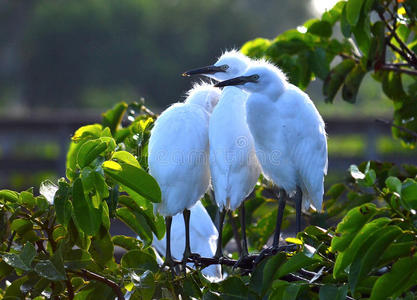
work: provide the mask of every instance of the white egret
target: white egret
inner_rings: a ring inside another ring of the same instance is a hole
[[[280,188],[279,208],[272,250],[275,251],[278,247],[280,231],[285,204],[287,196],[295,198],[296,208],[296,223],[297,231],[301,231],[301,206],[307,210],[310,206],[321,211],[324,189],[323,184],[327,169],[327,143],[324,123],[319,113],[307,94],[303,92],[297,87],[289,83],[281,70],[271,64],[264,61],[259,61],[251,65],[242,76],[221,82],[215,85],[219,87],[234,85],[250,93],[246,105],[247,121],[255,143],[256,152],[264,174]]]
[[[155,205],[161,215],[165,216],[166,226],[166,247],[165,264],[173,267],[170,245],[171,237],[170,232],[172,220],[172,216],[182,212],[184,217],[186,238],[183,260],[184,267],[191,254],[189,236],[190,209],[202,196],[208,188],[210,181],[210,174],[208,156],[209,151],[208,138],[208,129],[209,117],[220,96],[220,90],[208,84],[197,84],[190,90],[184,103],[177,103],[172,105],[159,116],[151,132],[148,149],[149,154],[148,161],[150,173],[157,181],[161,189],[162,197],[162,202]]]
[[[255,154],[254,142],[246,121],[245,105],[248,94],[235,87],[227,87],[223,89],[221,97],[210,118],[209,127],[210,161],[210,166],[212,181],[216,202],[221,210],[219,224],[219,236],[218,245],[215,257],[222,257],[222,229],[225,215],[227,210],[235,210],[240,206],[240,213],[242,228],[242,235],[241,258],[248,254],[245,226],[245,214],[243,202],[252,191],[261,173],[261,169]],[[250,59],[237,51],[232,50],[223,54],[214,65],[188,71],[183,74],[187,76],[200,74],[220,81],[242,75],[250,63]]]
[[[215,254],[218,236],[218,232],[211,219],[208,213],[200,201],[198,201],[196,205],[191,208],[190,221],[190,247],[192,252],[204,257],[211,257]],[[176,215],[172,217],[171,238],[171,253],[174,259],[180,260],[185,249],[185,234],[183,221],[180,215]],[[220,280],[222,277],[220,265],[210,265],[202,270],[202,273],[210,279],[216,280]],[[154,236],[153,244],[154,248],[163,255],[166,251],[166,238],[159,240]]]

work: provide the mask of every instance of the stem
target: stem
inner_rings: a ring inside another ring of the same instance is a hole
[[[392,121],[388,121],[380,119],[376,119],[377,122],[381,122],[382,123],[398,129],[405,132],[410,135],[416,138],[417,138],[417,133],[405,127],[394,124]]]
[[[69,271],[80,276],[84,277],[85,279],[98,281],[103,283],[107,285],[112,288],[117,297],[118,300],[123,300],[125,299],[121,289],[117,283],[102,276],[94,273],[90,271],[83,269],[80,271]]]
[[[385,64],[381,66],[380,69],[391,71],[400,72],[398,73],[403,73],[414,76],[417,76],[417,71],[407,69],[403,69],[399,68],[396,64]]]
[[[68,293],[68,298],[71,300],[74,298],[74,292],[73,287],[69,279],[65,281]]]

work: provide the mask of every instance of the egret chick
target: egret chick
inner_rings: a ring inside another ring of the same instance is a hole
[[[149,153],[148,160],[150,173],[157,181],[161,189],[162,197],[162,202],[155,205],[161,215],[165,216],[166,226],[166,246],[165,265],[173,266],[170,245],[171,238],[170,231],[173,216],[183,211],[185,226],[185,248],[183,258],[184,267],[191,254],[189,236],[190,209],[204,194],[208,188],[210,182],[208,133],[209,117],[220,96],[220,90],[208,84],[197,84],[189,91],[185,102],[173,104],[158,117],[152,130],[148,148]]]
[[[219,224],[219,236],[217,249],[215,257],[223,256],[222,245],[222,229],[226,212],[230,210],[236,210],[240,205],[240,212],[242,232],[241,258],[248,255],[247,238],[246,240],[244,201],[254,188],[261,172],[260,166],[256,157],[253,138],[247,125],[245,106],[248,94],[235,87],[225,87],[222,92],[219,102],[214,109],[209,122],[210,166],[212,181],[216,202],[221,210]],[[252,61],[240,52],[233,50],[224,53],[214,65],[187,71],[183,75],[188,76],[200,74],[219,81],[232,78],[243,74]]]
[[[301,207],[308,209],[311,205],[314,209],[321,210],[324,190],[323,184],[324,177],[327,173],[327,142],[324,122],[309,96],[297,87],[289,83],[281,70],[271,64],[264,61],[259,61],[251,65],[242,76],[221,82],[214,86],[220,87],[227,86],[236,86],[250,93],[246,105],[247,122],[255,142],[256,153],[264,174],[280,188],[279,208],[272,250],[276,251],[278,247],[280,231],[287,196],[295,199],[296,207],[296,224],[297,232],[301,231]]]

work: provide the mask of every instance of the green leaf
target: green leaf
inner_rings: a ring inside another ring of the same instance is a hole
[[[352,29],[352,31],[356,40],[358,48],[362,51],[363,55],[366,56],[368,55],[371,44],[372,36],[371,37],[371,32],[370,17],[367,15],[363,15],[360,19],[359,23],[355,26]]]
[[[361,248],[363,244],[368,243],[373,240],[373,235],[382,227],[388,224],[391,220],[388,218],[378,218],[366,224],[362,228],[354,237],[349,247],[342,252],[338,253],[333,270],[333,274],[334,278],[340,277],[347,266],[351,264],[356,256],[358,252]]]
[[[107,143],[103,141],[100,139],[96,139],[94,140],[90,140],[84,143],[83,143],[78,152],[77,157],[77,163],[80,169],[81,169],[87,166],[92,162],[102,153],[107,150]]]
[[[59,188],[55,194],[54,199],[54,205],[56,213],[57,221],[61,224],[65,226],[67,226],[72,214],[72,204],[69,200],[70,193],[71,191],[70,187],[68,183],[62,180],[58,182],[58,184]]]
[[[134,249],[129,251],[122,256],[121,261],[121,265],[123,268],[132,269],[136,269],[142,271],[144,271],[149,270],[153,272],[157,272],[159,269],[156,259],[149,254],[137,249]]]
[[[261,284],[256,286],[252,284],[253,289],[258,291],[258,293],[262,296],[266,294],[270,288],[272,284],[273,281],[278,278],[277,276],[277,272],[282,264],[284,264],[286,260],[286,255],[283,253],[278,253],[278,254],[267,260],[263,268],[259,265],[259,270],[264,272],[260,273],[260,275],[264,275],[261,278]]]
[[[348,21],[347,18],[347,9],[345,4],[342,11],[341,21],[340,19],[340,25],[342,33],[343,34],[345,38],[349,38],[351,35],[351,26]]]
[[[333,239],[331,243],[331,248],[333,252],[338,251],[343,251],[349,246],[353,239],[356,235],[369,220],[374,216],[377,211],[377,209],[375,205],[371,203],[367,203],[358,207],[352,208],[338,225],[336,229],[336,235]]]
[[[82,139],[92,139],[99,138],[101,135],[102,129],[102,125],[98,124],[90,124],[92,125],[88,125],[78,128],[80,129],[77,129],[72,138],[73,141],[77,142],[81,140]]]
[[[417,242],[415,241],[409,241],[407,242],[397,242],[390,245],[383,254],[380,259],[379,264],[380,265],[381,265],[397,260],[402,257],[408,256],[412,254],[414,250],[412,249],[417,249]]]
[[[67,280],[66,279],[65,273],[61,273],[50,260],[40,260],[35,266],[34,271],[39,274],[39,275],[53,281]]]
[[[330,23],[326,21],[322,21],[318,20],[314,22],[309,25],[307,32],[312,34],[326,38],[327,38],[331,37],[332,33],[332,27]]]
[[[381,276],[376,282],[373,287],[370,300],[385,299],[391,297],[395,298],[396,296],[400,296],[404,291],[408,290],[411,286],[415,285],[417,278],[417,272],[415,272],[417,265],[417,256],[408,257],[402,258],[395,262],[389,272]]]
[[[242,46],[241,51],[244,54],[249,57],[254,58],[261,58],[265,55],[266,51],[270,45],[271,41],[262,38],[258,38],[247,42]]]
[[[354,68],[355,64],[354,60],[349,59],[345,59],[330,71],[325,80],[323,86],[323,93],[326,98],[325,101],[328,102],[332,102],[335,96],[342,85],[345,79],[352,69]]]
[[[326,284],[322,286],[321,285],[319,292],[319,299],[322,300],[345,300],[347,295],[348,289],[348,285],[344,285],[340,287],[338,287],[335,285],[330,284]]]
[[[8,201],[13,203],[18,202],[19,198],[19,193],[10,190],[4,189],[5,190],[0,190],[0,200]]]
[[[103,122],[103,127],[109,127],[111,131],[112,134],[114,134],[118,128],[120,124],[124,114],[128,106],[125,102],[121,102],[116,104],[113,108],[103,113],[103,117],[102,124]]]
[[[358,252],[351,266],[349,274],[349,284],[353,294],[359,281],[366,276],[377,263],[379,258],[386,249],[395,239],[398,236],[402,233],[401,229],[397,226],[386,226],[388,227],[381,228],[375,233],[376,239],[370,244],[364,244]],[[361,251],[365,251],[364,253]]]
[[[366,70],[363,68],[361,64],[356,64],[355,66],[346,77],[342,91],[342,95],[344,100],[351,103],[355,103],[358,91],[363,78],[366,74]]]
[[[239,277],[233,276],[231,276],[226,279],[220,283],[219,291],[221,295],[221,299],[230,300],[244,299],[248,299],[248,288]]]
[[[347,20],[351,26],[355,26],[358,23],[360,15],[363,2],[363,0],[348,0],[346,4],[346,12]]]
[[[139,168],[141,167],[139,163],[135,157],[130,153],[126,151],[116,151],[118,152],[114,152],[111,158],[113,160],[120,162],[126,163]]]
[[[128,208],[124,207],[117,209],[116,212],[117,217],[121,220],[138,234],[143,241],[149,246],[152,242],[153,238],[151,230],[147,224],[146,219],[141,215],[135,212],[130,211]]]
[[[112,237],[112,241],[114,245],[118,246],[127,250],[130,250],[137,249],[141,247],[141,243],[137,238],[125,236],[123,235],[117,235]]]
[[[157,182],[152,176],[142,169],[125,163],[117,163],[113,161],[105,161],[102,166],[105,173],[107,175],[121,184],[131,189],[140,195],[153,202],[157,202],[157,203],[161,201],[161,192]]]
[[[30,220],[24,219],[15,219],[11,224],[12,225],[10,227],[11,231],[16,231],[19,235],[23,235],[27,232],[33,229],[33,224]]]
[[[313,71],[317,76],[319,78],[323,80],[325,79],[329,72],[329,63],[326,56],[326,52],[323,48],[319,47],[318,47],[312,51],[310,58],[310,66]]]
[[[385,183],[388,188],[391,192],[395,192],[399,194],[397,195],[401,195],[402,184],[400,180],[396,177],[390,176],[385,180]]]
[[[154,275],[151,271],[147,270],[140,276],[138,281],[134,283],[136,287],[136,288],[130,299],[134,299],[149,300],[153,299],[153,296],[155,291],[156,285],[156,281],[154,277]],[[187,294],[187,289],[186,282],[184,282],[184,289]],[[197,298],[201,298],[201,293],[200,292],[199,297]],[[187,279],[191,280],[193,279],[189,278]]]
[[[277,273],[276,274],[276,278],[280,278],[292,272],[297,271],[310,265],[314,263],[318,262],[318,260],[307,256],[303,253],[299,252],[289,259],[279,268]]]
[[[29,279],[28,275],[18,278],[12,282],[10,286],[9,285],[5,291],[4,295],[2,295],[4,300],[10,300],[25,299],[25,295],[21,292],[21,286]]]
[[[23,261],[19,255],[12,253],[6,253],[2,255],[2,258],[5,263],[15,268],[21,269],[27,271],[28,271],[32,268],[31,267],[26,265]]]
[[[27,242],[24,246],[19,256],[24,264],[30,268],[31,264],[37,253],[36,254],[36,250],[32,243]]]
[[[334,4],[333,8],[323,13],[322,18],[323,21],[325,21],[329,22],[332,27],[336,22],[340,20],[342,12],[346,2],[344,1],[340,1],[335,5]]]
[[[89,252],[94,260],[100,265],[103,266],[108,262],[113,259],[114,250],[114,246],[111,240],[110,233],[103,227],[101,227],[99,234],[93,237],[91,241],[91,245],[89,249]]]
[[[85,197],[81,179],[77,178],[74,182],[73,187],[72,200],[74,208],[74,217],[77,225],[82,230],[88,235],[95,235],[100,227],[101,224],[102,206],[98,209],[94,207],[90,199],[86,199]]]
[[[86,267],[91,263],[91,259],[92,259],[91,255],[86,251],[82,249],[70,249],[70,250],[64,253],[64,265],[66,268],[73,269],[78,269]]]
[[[417,210],[417,182],[409,178],[408,178],[403,182],[401,190],[401,199],[412,209]]]

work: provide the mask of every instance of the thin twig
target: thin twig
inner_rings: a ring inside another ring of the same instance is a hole
[[[73,287],[70,280],[68,279],[65,281],[68,293],[68,297],[70,300],[74,299],[74,292]]]
[[[408,134],[416,138],[417,138],[417,132],[415,132],[405,127],[394,124],[392,121],[388,121],[380,119],[376,119],[377,122],[381,122],[382,123],[396,128],[407,133]]]
[[[390,71],[393,71],[410,75],[415,76],[417,76],[417,71],[407,69],[403,69],[396,66],[397,65],[387,64],[383,64],[379,69]]]
[[[103,283],[107,285],[112,288],[116,295],[118,300],[123,300],[125,299],[121,289],[117,283],[102,276],[94,273],[90,271],[83,269],[80,271],[69,271],[75,274],[79,275],[85,278],[86,279],[98,281]]]
[[[16,230],[15,232],[14,230],[9,238],[7,247],[6,252],[9,252],[10,251],[13,240],[16,234]]]
[[[398,49],[397,51],[415,68],[417,68],[417,57],[415,53],[409,49],[405,43],[401,39],[394,30],[396,29],[392,27],[385,18],[382,12],[378,12],[379,16],[389,30],[391,34],[395,39],[398,43],[403,51],[398,51],[399,49],[396,47],[394,47]],[[388,40],[388,43],[391,47],[395,45],[393,45]],[[408,57],[412,58],[411,59],[410,61]]]

